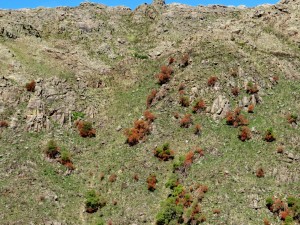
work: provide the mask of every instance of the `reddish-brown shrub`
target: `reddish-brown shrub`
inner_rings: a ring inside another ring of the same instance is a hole
[[[190,57],[188,53],[187,53],[183,55],[181,61],[181,66],[184,67],[188,66],[189,64]]]
[[[264,135],[264,140],[268,142],[272,142],[276,140],[275,135],[274,137],[273,130],[272,129],[268,129],[266,132],[265,137]]]
[[[88,137],[95,137],[96,135],[96,130],[92,128],[92,123],[86,121],[78,120],[80,121],[76,121],[75,125],[77,126],[80,136],[85,138]]]
[[[126,129],[124,134],[127,136],[127,143],[131,146],[135,145],[139,143],[139,141],[144,139],[146,135],[150,133],[150,124],[148,121],[142,120],[136,120],[134,123],[134,127],[129,129]]]
[[[272,224],[268,221],[269,220],[265,218],[263,221],[264,223],[264,225],[270,225]]]
[[[240,91],[241,90],[237,87],[233,87],[231,90],[232,95],[234,96],[238,96]]]
[[[206,107],[205,101],[201,99],[202,100],[197,101],[194,106],[192,112],[195,113],[205,111]]]
[[[151,191],[155,191],[156,189],[156,184],[157,182],[156,175],[151,175],[147,178],[148,190]]]
[[[234,125],[235,119],[235,114],[231,112],[228,112],[226,115],[226,124],[229,125]]]
[[[34,92],[35,90],[36,83],[33,79],[31,82],[27,83],[25,87],[26,87],[26,90],[30,92]]]
[[[220,209],[213,209],[213,214],[220,214],[221,213]]]
[[[277,149],[277,153],[281,154],[284,153],[284,146],[278,146]]]
[[[240,108],[236,108],[234,112],[231,112],[231,111],[226,114],[226,121],[227,125],[233,125],[235,127],[241,126],[245,126],[249,124],[248,120],[242,115],[239,113],[241,112]]]
[[[259,91],[257,85],[255,85],[251,82],[250,81],[247,85],[246,90],[246,92],[250,94],[254,94],[258,92]]]
[[[204,185],[201,185],[200,188],[203,193],[206,193],[208,190],[208,186]]]
[[[147,108],[150,108],[152,103],[156,96],[157,92],[156,88],[155,90],[154,88],[149,95],[148,94],[146,104]]]
[[[201,126],[200,124],[196,124],[194,130],[194,134],[196,135],[200,135],[201,133],[201,129],[202,131]]]
[[[251,138],[251,132],[249,128],[245,126],[243,126],[242,128],[241,126],[240,135],[239,133],[238,138],[242,141],[250,140]]]
[[[238,115],[237,119],[236,117],[236,121],[238,124],[238,126],[245,126],[249,124],[248,120],[242,115]]]
[[[258,170],[257,168],[256,175],[259,179],[260,178],[264,177],[264,170],[262,168],[259,168]]]
[[[185,167],[189,167],[193,162],[194,158],[194,151],[192,151],[188,152],[185,156],[184,165]]]
[[[291,124],[295,123],[296,125],[297,121],[298,116],[294,114],[288,114],[287,117],[288,122]]]
[[[170,57],[169,60],[169,65],[173,64],[175,61],[176,60],[172,57]]]
[[[175,112],[173,115],[175,119],[179,119],[180,116],[178,112]]]
[[[70,161],[70,162],[61,163],[70,170],[75,170],[75,165],[74,167],[73,162]]]
[[[279,198],[275,199],[273,204],[270,208],[270,210],[274,213],[279,213],[280,211],[284,211],[286,207],[283,201]]]
[[[248,107],[248,113],[254,113],[254,108],[256,107],[252,104],[251,103]]]
[[[4,121],[0,121],[0,128],[7,128],[9,126],[8,122],[3,120]]]
[[[288,215],[289,217],[289,211],[287,210],[283,211],[281,211],[280,214],[280,218],[281,220],[285,220]]]
[[[156,116],[152,113],[150,111],[146,110],[144,113],[145,120],[149,122],[150,123],[152,123],[156,118]]]
[[[154,156],[160,159],[160,160],[167,161],[171,159],[174,159],[174,151],[170,149],[168,142],[167,144],[166,142],[163,146],[159,147],[156,148],[153,152],[154,152]]]
[[[198,146],[195,150],[195,153],[199,154],[200,157],[203,157],[204,155],[204,150],[202,148],[198,148]]]
[[[164,65],[164,66],[161,67],[161,71],[157,76],[159,85],[160,84],[164,84],[166,83],[170,80],[171,76],[172,72],[173,74],[173,70],[169,67]]]
[[[138,174],[134,174],[133,178],[135,181],[139,181],[139,175]]]
[[[180,83],[179,88],[178,86],[178,91],[181,91],[185,89],[185,84],[184,83]]]
[[[184,107],[188,107],[190,103],[189,98],[186,96],[180,96],[179,101],[180,105]]]
[[[117,177],[117,175],[115,174],[111,174],[109,178],[109,182],[111,182],[112,183],[116,181]]]
[[[216,83],[218,79],[217,77],[213,76],[209,78],[207,84],[209,85],[207,86],[213,87]]]
[[[278,83],[279,79],[279,76],[275,75],[277,76],[273,76],[272,79],[275,83]]]
[[[191,114],[186,114],[180,121],[180,126],[184,128],[188,128],[192,123],[192,121]]]

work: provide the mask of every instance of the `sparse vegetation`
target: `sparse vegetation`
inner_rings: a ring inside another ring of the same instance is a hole
[[[214,76],[213,76],[209,78],[207,82],[208,86],[212,87],[215,86],[215,85],[218,80],[218,78]]]
[[[49,140],[47,144],[45,152],[48,157],[53,159],[57,157],[59,153],[59,148],[57,144],[54,140]]]
[[[32,81],[26,84],[25,86],[27,91],[30,92],[35,92],[36,83],[33,79]]]
[[[157,92],[156,88],[155,90],[154,88],[149,95],[148,95],[146,103],[147,108],[150,108],[152,104],[154,99],[155,99]]]
[[[174,159],[174,151],[170,149],[169,143],[166,143],[160,147],[157,147],[154,151],[154,156],[155,156],[160,159],[164,161],[167,161],[171,159]]]
[[[192,121],[191,114],[186,114],[180,121],[180,126],[184,128],[188,128],[192,123]]]
[[[94,190],[91,190],[87,192],[86,197],[85,206],[86,212],[90,213],[94,213],[95,212],[100,208],[104,207],[106,205],[106,201]]]
[[[181,94],[179,101],[180,105],[184,107],[189,107],[190,103],[189,98],[186,96],[182,96]]]
[[[194,112],[192,113],[196,113],[205,111],[206,107],[205,101],[201,99],[202,100],[200,100],[195,103],[192,111]]]
[[[156,184],[157,182],[156,175],[152,175],[154,174],[151,175],[147,178],[148,190],[153,192],[154,191],[156,190]]]
[[[156,75],[158,80],[158,83],[161,84],[161,85],[166,83],[169,82],[170,79],[173,72],[173,70],[168,66],[163,66],[161,67],[161,71],[160,73]]]
[[[77,120],[75,125],[77,126],[80,136],[85,138],[88,137],[95,137],[96,135],[96,130],[92,127],[92,123],[90,122],[79,120],[78,122]]]
[[[0,128],[7,128],[9,125],[7,121],[3,120],[1,121],[0,122]]]

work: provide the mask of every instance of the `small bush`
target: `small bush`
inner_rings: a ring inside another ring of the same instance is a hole
[[[238,76],[238,67],[233,67],[235,68],[230,68],[229,73],[233,78],[234,76],[234,78]]]
[[[98,194],[97,194],[95,190],[90,190],[92,191],[88,191],[86,195],[86,200],[85,204],[86,212],[90,213],[94,213],[95,212],[100,208],[106,205],[106,201]]]
[[[170,188],[172,190],[179,185],[179,180],[178,175],[173,173],[167,182],[165,186],[168,188]]]
[[[296,114],[288,114],[287,117],[288,122],[291,124],[295,123],[296,125],[298,117]]]
[[[135,181],[139,181],[139,175],[138,174],[134,174],[133,178]]]
[[[246,92],[249,94],[255,94],[259,92],[257,85],[255,85],[251,82],[248,82],[246,89]]]
[[[218,78],[214,76],[213,76],[209,78],[207,84],[209,84],[207,85],[211,87],[215,86],[216,82],[217,82]]]
[[[7,128],[9,126],[8,122],[3,120],[4,121],[0,121],[0,128]]]
[[[156,119],[156,116],[152,113],[150,111],[146,110],[144,113],[145,120],[151,123]]]
[[[272,224],[268,221],[269,220],[265,218],[263,221],[264,223],[264,225],[270,225]]]
[[[196,124],[194,130],[194,134],[196,135],[200,135],[201,133],[201,131],[202,129],[200,124]]]
[[[180,121],[180,126],[184,128],[188,128],[192,123],[192,121],[191,114],[186,114]]]
[[[169,60],[168,64],[170,65],[174,63],[175,61],[176,60],[172,57],[170,57]]]
[[[201,99],[202,100],[197,101],[194,106],[192,112],[194,113],[201,112],[205,111],[206,107],[205,101]]]
[[[143,140],[147,134],[148,135],[150,132],[150,122],[143,120],[136,120],[134,123],[134,127],[129,129],[125,130],[125,133],[124,133],[127,138],[126,142],[131,146],[138,144],[140,140]]]
[[[185,107],[189,107],[190,103],[189,98],[186,96],[180,96],[179,102],[181,106]]]
[[[276,140],[276,139],[273,132],[272,128],[271,128],[267,130],[265,136],[264,135],[264,140],[268,142],[272,142]]]
[[[32,81],[26,84],[25,86],[27,91],[30,92],[34,92],[35,91],[36,83],[33,79]]]
[[[256,175],[259,179],[260,178],[264,177],[264,170],[262,168],[259,168],[258,170],[257,168]]]
[[[173,71],[170,67],[166,66],[162,66],[161,68],[161,72],[157,75],[158,83],[162,85],[163,84],[167,83],[170,79],[173,72]]]
[[[77,121],[75,125],[77,126],[80,136],[85,138],[88,137],[95,137],[96,135],[96,130],[92,128],[92,123],[85,121],[79,120],[81,121]]]
[[[184,83],[180,83],[179,88],[178,86],[178,91],[181,91],[185,89],[185,84]]]
[[[181,66],[183,67],[187,67],[189,64],[190,57],[188,53],[187,53],[183,55],[181,59]]]
[[[62,149],[61,152],[59,162],[65,166],[70,170],[74,170],[75,168],[71,159],[71,153],[65,149]]]
[[[249,128],[245,126],[243,126],[242,128],[241,126],[240,133],[238,136],[239,139],[244,142],[244,141],[252,139],[251,138],[251,132]]]
[[[53,159],[57,157],[58,156],[60,152],[59,153],[59,148],[57,144],[54,140],[49,140],[51,141],[48,141],[45,152],[48,157]]]
[[[194,151],[191,151],[189,152],[185,155],[184,166],[187,167],[191,166],[192,162],[193,164],[194,156]]]
[[[153,89],[149,95],[148,94],[146,104],[147,108],[150,108],[153,102],[153,101],[155,98],[158,91],[155,89]]]
[[[248,113],[254,113],[254,108],[256,107],[252,104],[251,103],[248,107]]]
[[[147,178],[148,190],[150,191],[154,191],[156,190],[156,186],[157,180],[155,175],[151,175]]]
[[[72,115],[72,121],[76,121],[80,119],[84,119],[85,115],[83,112],[73,112]]]
[[[289,213],[286,209],[285,211],[281,211],[280,214],[280,219],[285,221],[287,217],[288,215],[289,217]]]
[[[154,156],[164,161],[167,161],[171,159],[174,159],[174,151],[170,149],[169,144],[170,143],[165,143],[163,146],[159,147],[157,147],[154,151]]]
[[[232,95],[236,97],[239,95],[240,89],[237,87],[233,87],[231,90]]]
[[[116,181],[117,177],[117,175],[115,174],[111,174],[108,180],[110,180],[108,181],[112,183]]]
[[[221,210],[219,209],[213,209],[213,214],[220,214],[221,212]]]
[[[277,153],[282,154],[284,153],[284,146],[278,146],[277,149]]]
[[[231,112],[231,111],[226,114],[226,124],[229,125],[236,127],[241,126],[247,126],[249,123],[247,119],[246,120],[245,116],[240,114],[240,108],[236,108],[234,112]]]

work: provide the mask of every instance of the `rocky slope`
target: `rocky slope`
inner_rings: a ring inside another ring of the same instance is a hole
[[[204,157],[195,157],[189,168],[178,174],[180,182],[186,189],[199,183],[207,185],[209,189],[201,201],[201,216],[205,215],[207,224],[262,224],[265,218],[273,224],[281,224],[280,217],[274,216],[266,206],[265,201],[267,197],[274,196],[285,199],[289,196],[299,197],[299,179],[300,131],[296,121],[290,124],[285,117],[292,115],[300,115],[300,1],[284,0],[275,5],[264,5],[252,8],[218,6],[195,7],[179,4],[166,5],[163,1],[154,1],[151,5],[144,4],[134,10],[124,7],[108,7],[100,4],[84,3],[74,8],[68,7],[9,10],[0,10],[0,122],[0,191],[0,224],[100,224],[104,221],[111,224],[155,224],[163,203],[171,192],[165,185],[173,173],[173,163],[196,147],[204,149]],[[154,88],[158,91],[149,109],[158,118],[151,124],[151,133],[137,145],[129,146],[123,133],[136,119],[143,118],[147,97]],[[238,139],[239,129],[226,125],[226,115],[238,106],[249,121],[248,126],[252,133],[251,140],[243,142]],[[75,169],[73,170],[44,155],[48,140],[55,140],[60,148],[69,149]],[[94,189],[106,199],[106,205],[94,213],[87,213],[85,208],[86,192]],[[84,121],[90,121],[97,132],[95,138],[81,138],[73,121],[84,114]],[[166,142],[170,143],[176,159],[165,162],[154,157],[153,150]],[[171,56],[176,61],[170,65],[174,71],[169,82],[160,86],[156,77],[162,65],[168,65]],[[195,123],[187,129],[180,126],[180,118],[190,112]],[[192,109],[197,99],[203,99],[206,104],[205,111],[193,114]],[[154,173],[158,181],[154,192],[147,190],[147,178]],[[274,130],[276,141],[271,143],[263,141],[264,132],[270,128]],[[25,85],[33,80],[36,90],[27,92]],[[195,135],[192,128],[199,123],[202,128],[201,135]],[[264,177],[258,178],[255,171],[263,167]],[[190,104],[189,108],[181,106],[183,96]],[[217,77],[217,83],[208,85],[210,77]],[[247,113],[249,105],[255,106],[254,113]],[[249,92],[249,84],[256,87],[258,91]],[[232,91],[236,87],[240,94],[236,97]],[[281,155],[278,148],[285,149]]]

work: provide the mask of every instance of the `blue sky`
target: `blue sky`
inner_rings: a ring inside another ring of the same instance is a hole
[[[5,9],[31,8],[42,6],[48,7],[63,6],[76,6],[85,0],[0,0],[0,8]],[[179,2],[184,4],[195,5],[219,4],[226,5],[245,5],[250,7],[261,4],[267,3],[274,4],[280,0],[176,0],[178,1],[170,0],[166,0],[166,3]],[[129,7],[133,9],[137,6],[144,3],[151,3],[152,0],[99,0],[94,0],[90,2],[102,3],[103,4],[113,6],[120,5],[124,5]]]

